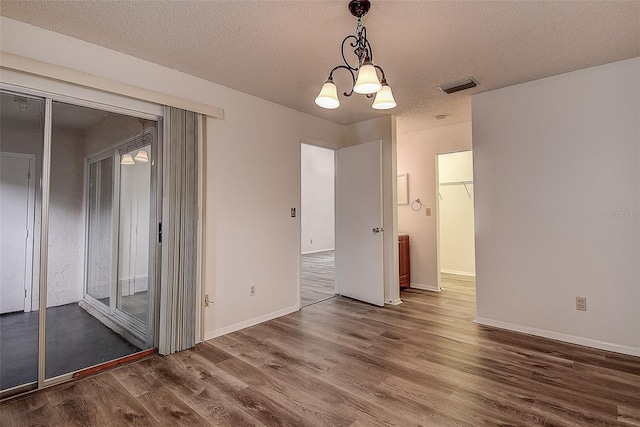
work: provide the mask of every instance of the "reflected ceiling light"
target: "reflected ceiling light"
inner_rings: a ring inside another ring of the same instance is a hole
[[[27,102],[27,98],[19,96],[14,96],[14,102],[18,103],[19,108],[22,112],[23,111],[27,110],[28,106]]]
[[[131,154],[127,153],[122,156],[120,164],[123,165],[134,165],[135,163],[135,162]]]
[[[340,103],[337,93],[337,89],[333,81],[333,73],[338,69],[346,69],[352,76],[352,87],[350,91],[342,93],[348,97],[355,93],[365,94],[369,98],[377,94],[372,107],[376,109],[388,109],[393,108],[397,105],[393,97],[390,86],[386,82],[385,74],[382,68],[372,62],[373,58],[372,49],[367,39],[366,28],[362,24],[362,19],[368,12],[371,6],[369,0],[351,0],[348,5],[350,13],[357,18],[356,33],[348,36],[343,39],[341,50],[343,60],[345,65],[338,65],[332,69],[327,80],[315,100],[316,104],[323,108],[332,109],[339,107]],[[346,58],[344,45],[348,43],[349,47],[354,48],[353,52],[357,59],[357,64],[351,64]],[[378,78],[377,70],[382,74],[382,82]]]
[[[147,152],[144,150],[139,150],[134,159],[136,162],[140,162],[145,163],[149,161]]]
[[[123,165],[133,165],[137,163],[148,163],[149,159],[147,151],[143,148],[139,148],[134,158],[131,153],[138,147],[143,147],[149,144],[147,139],[152,139],[152,135],[148,132],[145,132],[145,127],[148,121],[140,118],[138,119],[142,126],[142,129],[139,134],[135,135],[129,145],[125,150],[127,153],[122,156],[120,164]]]

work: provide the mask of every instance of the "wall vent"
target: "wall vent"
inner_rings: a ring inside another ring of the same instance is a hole
[[[448,94],[451,94],[460,91],[472,88],[478,86],[479,84],[473,77],[469,77],[469,78],[457,81],[450,83],[444,84],[438,87],[439,89]]]

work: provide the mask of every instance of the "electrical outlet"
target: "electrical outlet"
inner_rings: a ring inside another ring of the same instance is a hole
[[[576,297],[576,310],[585,311],[587,311],[587,301],[586,297]]]
[[[205,294],[204,299],[204,307],[209,307],[209,294]]]
[[[250,296],[255,296],[256,292],[256,289],[255,284],[250,284]]]
[[[425,208],[425,212],[426,216],[431,216],[431,208]]]

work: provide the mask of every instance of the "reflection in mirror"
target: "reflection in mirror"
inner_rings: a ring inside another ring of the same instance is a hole
[[[38,183],[40,182],[44,135],[44,100],[5,92],[0,94],[0,386],[0,391],[12,394],[11,388],[36,383],[38,375],[38,360],[39,266],[40,219],[42,193]]]
[[[118,295],[117,308],[147,324],[149,312],[148,282],[149,278],[149,243],[150,221],[151,191],[151,164],[149,160],[151,156],[151,146],[147,145],[127,152],[121,152],[121,159],[129,160],[129,155],[133,161],[127,164],[121,160],[120,174],[119,227]]]
[[[87,281],[86,293],[108,307],[110,303],[110,294],[112,278],[112,228],[113,216],[112,212],[113,206],[113,182],[114,162],[112,156],[89,164],[88,214]]]

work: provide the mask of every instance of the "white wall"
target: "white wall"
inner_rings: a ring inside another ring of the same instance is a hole
[[[205,150],[205,208],[204,290],[214,303],[204,310],[204,337],[210,338],[299,309],[300,218],[290,218],[290,208],[300,209],[299,185],[300,140],[319,140],[338,147],[346,141],[356,143],[382,139],[384,144],[385,229],[394,231],[396,220],[393,204],[395,172],[395,117],[386,117],[346,127],[293,110],[232,89],[111,50],[2,17],[0,27],[3,51],[99,76],[224,109],[224,120],[207,119]],[[397,264],[386,271],[387,295],[397,294]],[[390,266],[396,263],[390,257],[398,250],[391,237],[385,237],[385,258]],[[256,296],[249,296],[249,284],[256,284]]]
[[[204,335],[208,338],[279,315],[296,310],[299,304],[298,287],[299,282],[300,228],[299,217],[291,218],[289,212],[292,207],[300,209],[298,190],[299,148],[301,137],[305,136],[338,144],[343,131],[343,127],[201,79],[117,52],[2,17],[2,47],[3,51],[70,68],[148,89],[224,108],[225,120],[207,119],[205,198],[205,291],[214,302],[204,313]],[[256,296],[250,297],[248,286],[256,284]]]
[[[301,247],[302,254],[335,249],[335,202],[334,198],[335,182],[335,151],[329,149],[301,143],[301,224],[302,228]]]
[[[439,154],[471,149],[472,141],[471,123],[467,122],[422,131],[398,135],[397,162],[397,174],[409,173],[409,201],[421,200],[423,207],[418,211],[413,211],[410,205],[398,205],[398,230],[410,235],[411,287],[433,290],[438,290],[437,230],[436,211],[436,176],[436,155]],[[426,208],[431,208],[432,216],[426,216]]]
[[[473,96],[474,171],[476,191],[477,322],[640,356],[640,57],[552,77]],[[586,297],[588,311],[575,310],[575,296]]]
[[[54,128],[52,133],[51,160],[48,254],[47,283],[47,307],[57,306],[80,301],[83,295],[82,288],[83,280],[85,223],[83,218],[84,132],[76,130],[61,129],[55,128],[55,104],[53,115]]]
[[[440,272],[475,277],[475,242],[473,200],[474,195],[473,176],[473,158],[471,150],[453,153],[437,155],[437,163],[439,190],[440,197],[436,199],[438,208],[438,232]],[[445,185],[449,183],[462,183],[466,184]]]

